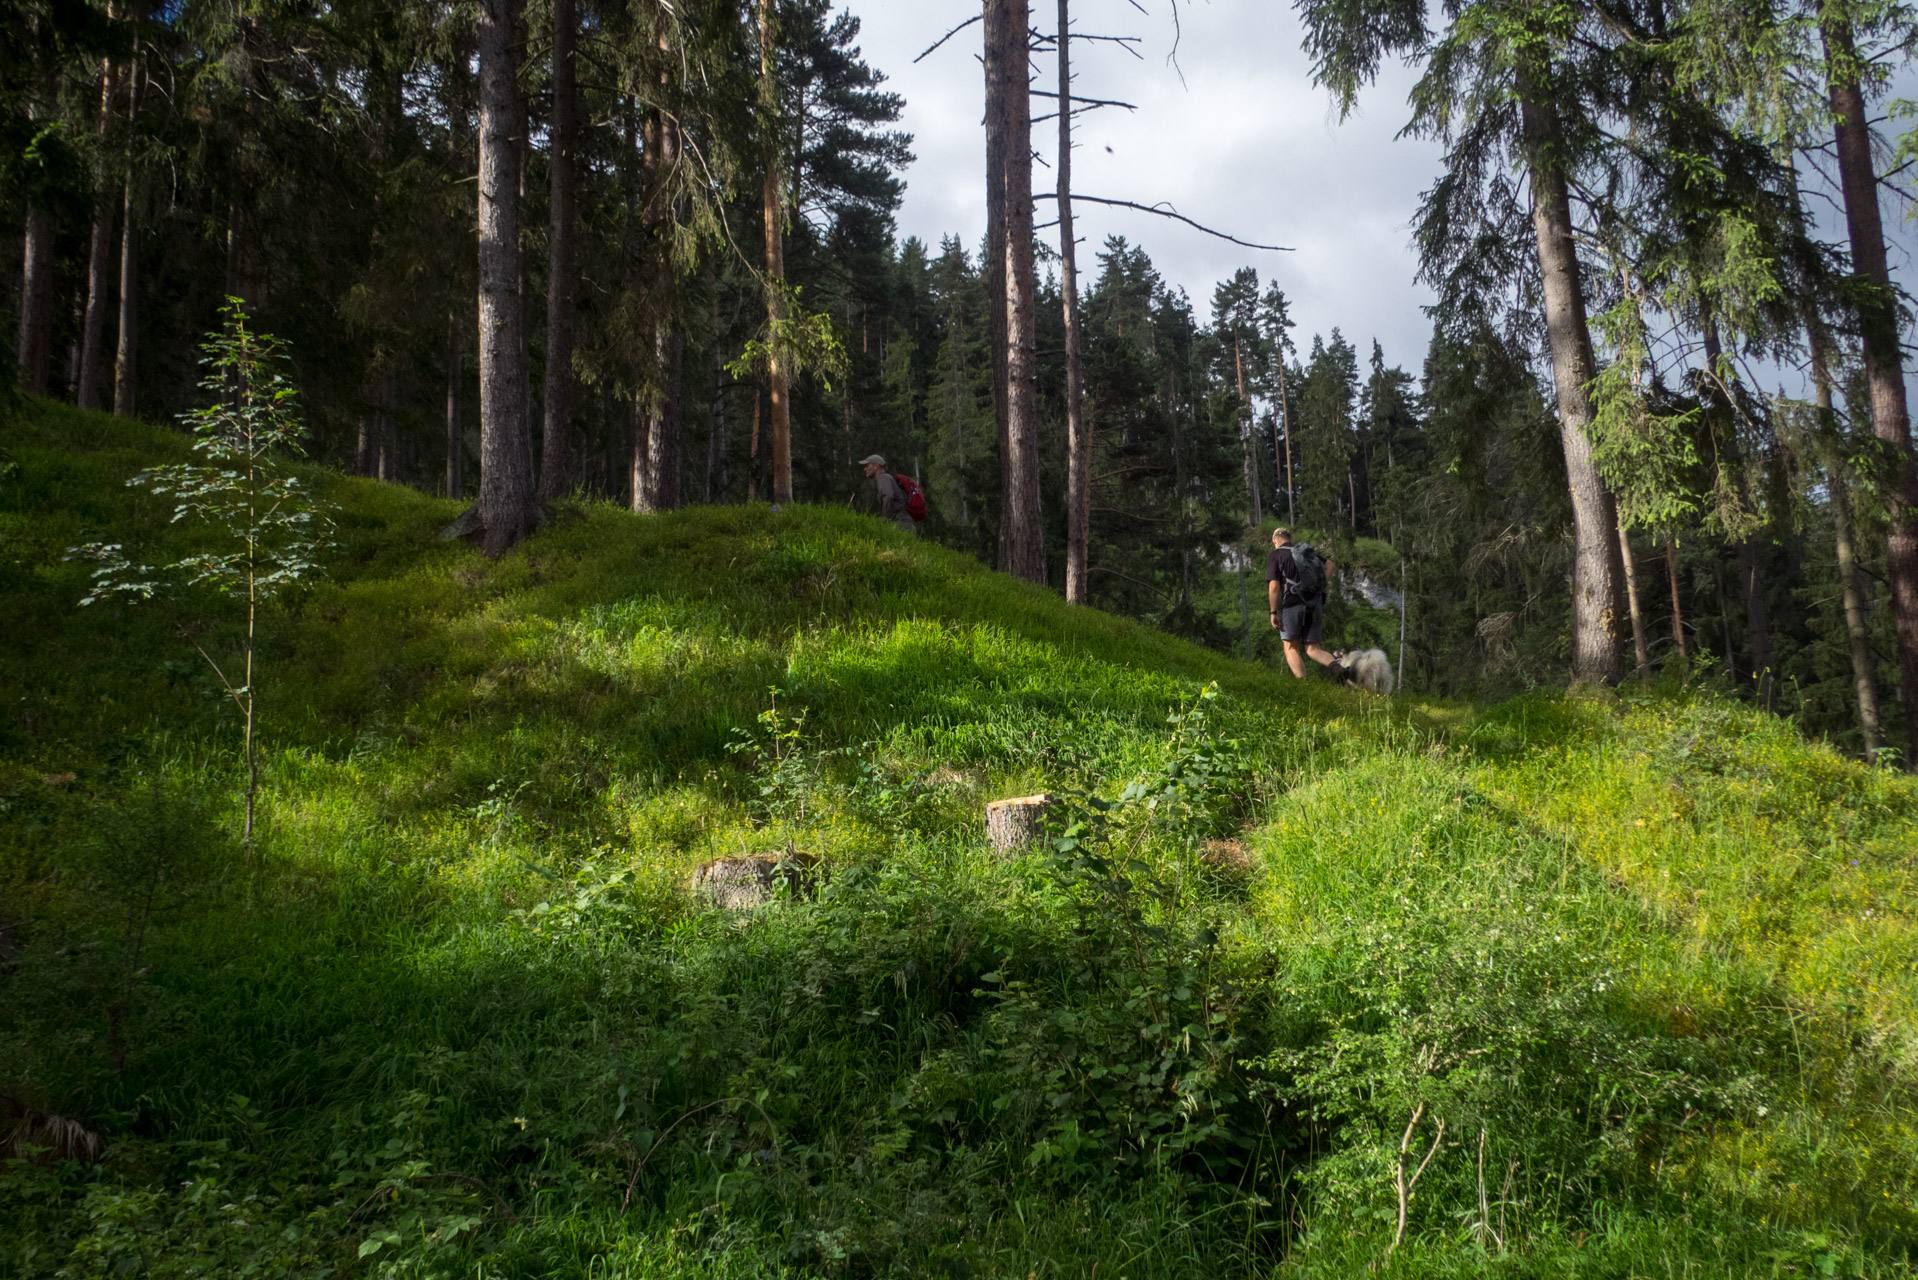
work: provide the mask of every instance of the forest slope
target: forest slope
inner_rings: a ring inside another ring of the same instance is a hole
[[[223,658],[238,639],[233,602],[182,594],[147,605],[77,609],[86,574],[63,551],[93,537],[146,550],[187,537],[122,481],[185,450],[181,436],[40,403],[0,431],[0,797],[0,1086],[20,1115],[75,1119],[109,1144],[97,1165],[8,1163],[0,1173],[0,1275],[652,1275],[1360,1275],[1382,1260],[1397,1274],[1907,1274],[1918,1229],[1917,785],[1848,761],[1743,707],[1672,689],[1574,701],[1542,693],[1486,709],[1388,702],[1249,666],[1057,598],[843,510],[710,507],[651,517],[579,505],[499,562],[436,537],[456,507],[395,486],[327,477],[342,541],[328,580],[269,615],[261,839],[253,859],[236,845],[235,719],[196,646]],[[684,885],[703,859],[795,847],[821,859],[813,889],[740,917],[700,906]],[[1048,788],[1067,798],[1056,842],[1026,857],[995,858],[980,821],[986,800]]]

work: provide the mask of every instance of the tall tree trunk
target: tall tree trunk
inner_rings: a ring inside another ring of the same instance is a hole
[[[1747,635],[1756,702],[1767,710],[1773,709],[1775,680],[1768,609],[1756,534],[1740,538],[1738,553],[1740,587],[1747,619]],[[1714,317],[1708,310],[1701,320],[1703,347],[1707,363],[1706,398],[1723,417],[1727,440],[1735,440],[1735,408],[1725,390],[1727,378],[1723,371],[1723,354]],[[1735,454],[1729,460],[1737,477],[1737,489],[1741,503],[1749,500],[1749,492]]]
[[[1651,675],[1648,646],[1637,587],[1634,559],[1631,552],[1629,533],[1622,520],[1617,527],[1634,649],[1637,677],[1642,682],[1649,681]]]
[[[1241,432],[1243,463],[1248,494],[1248,514],[1250,527],[1257,528],[1262,522],[1256,443],[1249,403],[1246,393],[1242,355],[1242,337],[1234,334],[1235,378],[1241,417]]]
[[[113,411],[117,416],[131,417],[135,414],[137,362],[138,243],[135,198],[135,175],[133,165],[128,163],[123,187],[118,292],[118,332],[114,376]],[[143,85],[143,65],[136,57],[128,72],[128,122],[137,117]]]
[[[573,432],[574,400],[573,354],[577,275],[575,263],[578,109],[575,48],[577,32],[574,0],[552,0],[552,110],[550,122],[550,195],[547,318],[541,466],[536,494],[546,503],[570,495],[576,483]]]
[[[22,388],[31,394],[45,396],[48,386],[52,339],[54,226],[49,210],[35,206],[28,211],[23,248],[22,294],[16,350],[16,361]]]
[[[1284,467],[1287,501],[1287,518],[1289,524],[1296,525],[1292,456],[1289,422],[1289,400],[1287,390],[1283,350],[1281,348],[1277,359],[1279,383],[1280,419],[1279,424],[1283,435]]]
[[[999,183],[1004,241],[1003,290],[993,301],[1005,314],[1004,440],[999,568],[1017,577],[1040,584],[1046,579],[1039,506],[1035,260],[1034,256],[1029,61],[1030,0],[985,0],[985,63],[988,135],[998,135],[1003,171]]]
[[[1572,683],[1613,685],[1621,677],[1617,609],[1619,568],[1615,505],[1595,466],[1588,429],[1594,416],[1587,387],[1597,374],[1574,239],[1566,175],[1563,168],[1563,137],[1555,107],[1533,70],[1521,64],[1519,72],[1521,131],[1531,186],[1532,212],[1543,285],[1544,316],[1551,354],[1561,436],[1574,519],[1573,630]]]
[[[1846,463],[1834,449],[1828,459],[1827,481],[1831,499],[1838,567],[1860,725],[1865,757],[1873,761],[1881,743],[1880,715],[1867,623],[1867,614],[1858,572]]]
[[[999,462],[1003,470],[1011,451],[1008,435],[1009,413],[1006,313],[1003,303],[1006,287],[1006,145],[1003,131],[997,126],[998,92],[991,72],[996,48],[1005,41],[998,29],[1003,20],[1001,7],[1005,0],[983,0],[982,50],[985,73],[984,119],[986,128],[986,245],[981,269],[987,302],[987,339],[991,362],[990,382]],[[1006,538],[1006,516],[1002,510],[997,537],[1002,547]],[[1003,568],[1003,551],[996,551],[994,559]]]
[[[76,406],[89,411],[101,407],[104,331],[109,304],[114,213],[113,191],[103,164],[95,184],[94,215],[89,241],[86,306],[83,319],[76,396]],[[121,75],[110,61],[102,60],[101,97],[97,136],[103,143],[109,128]]]
[[[1678,562],[1675,535],[1668,533],[1665,546],[1665,556],[1671,602],[1673,638],[1681,661],[1688,661],[1688,648],[1685,636],[1682,613]]]
[[[770,389],[771,503],[778,508],[792,502],[791,430],[788,371],[778,351],[785,314],[784,212],[779,169],[779,98],[774,55],[774,23],[773,0],[759,0],[760,78],[764,160],[762,199],[768,285],[767,304],[773,351],[768,371]]]
[[[480,115],[478,149],[479,191],[478,304],[481,446],[478,509],[487,555],[498,556],[516,544],[531,528],[534,516],[533,460],[528,418],[527,372],[522,358],[523,306],[518,209],[519,168],[516,145],[525,131],[525,113],[516,88],[519,0],[481,0],[478,39]]]
[[[717,466],[720,500],[725,501],[728,493],[726,452],[727,446],[725,399],[726,376],[723,357],[717,280],[712,260],[709,256],[705,267],[709,307],[709,343],[713,382],[710,409],[711,426],[708,434],[704,502],[713,502],[714,473]]]
[[[1896,297],[1890,281],[1864,97],[1860,87],[1859,62],[1848,22],[1828,15],[1821,21],[1841,183],[1845,205],[1853,268],[1866,288],[1859,290],[1859,320],[1875,435],[1887,445],[1894,471],[1886,491],[1889,520],[1887,565],[1901,676],[1901,694],[1911,731],[1906,754],[1907,769],[1918,769],[1918,463],[1914,459],[1902,363]]]
[[[628,475],[629,508],[636,513],[650,510],[648,450],[650,445],[650,427],[647,410],[642,396],[636,395],[629,403],[629,439],[630,449]]]
[[[1057,185],[1062,265],[1062,288],[1066,374],[1066,409],[1068,462],[1065,591],[1067,604],[1088,604],[1088,570],[1091,460],[1090,435],[1084,407],[1084,374],[1077,281],[1075,230],[1071,191],[1072,135],[1069,0],[1058,0],[1059,142],[1057,160]]]
[[[681,505],[682,417],[683,330],[676,325],[662,327],[656,331],[655,352],[661,385],[658,397],[647,409],[648,444],[646,453],[645,504],[642,509],[660,511],[677,509]]]
[[[1829,360],[1829,339],[1815,310],[1807,307],[1808,344],[1820,433],[1823,439],[1837,562],[1860,727],[1865,759],[1875,761],[1881,742],[1880,715],[1864,598],[1859,576],[1849,488],[1848,465],[1836,434]]]
[[[1752,673],[1755,684],[1754,697],[1758,704],[1768,711],[1774,708],[1775,678],[1769,630],[1769,617],[1757,544],[1754,538],[1748,537],[1740,540],[1738,552],[1740,583],[1746,607],[1748,627],[1748,645],[1752,659]]]
[[[460,395],[463,376],[463,355],[460,343],[460,328],[456,317],[449,314],[445,358],[445,436],[444,481],[445,496],[450,499],[460,498],[464,491],[464,442]]]

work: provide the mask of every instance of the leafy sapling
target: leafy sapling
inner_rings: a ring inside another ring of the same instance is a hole
[[[240,298],[228,298],[221,326],[203,345],[201,388],[209,404],[181,416],[195,437],[193,447],[201,461],[151,468],[127,483],[175,500],[172,523],[191,521],[210,533],[210,547],[158,567],[135,563],[120,543],[91,543],[69,549],[67,558],[93,561],[96,567],[82,607],[117,597],[152,599],[172,577],[244,598],[246,625],[241,679],[236,683],[203,646],[198,648],[227,691],[243,720],[243,756],[246,773],[244,840],[251,856],[258,782],[257,741],[259,722],[256,646],[261,608],[286,589],[321,575],[320,557],[331,546],[329,508],[289,467],[302,450],[296,391],[283,374],[284,352],[279,341],[252,328]]]

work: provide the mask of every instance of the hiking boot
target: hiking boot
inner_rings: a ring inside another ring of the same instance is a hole
[[[1352,681],[1352,673],[1337,661],[1325,665],[1328,677],[1339,683],[1348,684]]]

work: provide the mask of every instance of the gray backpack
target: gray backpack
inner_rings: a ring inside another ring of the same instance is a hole
[[[1327,582],[1324,556],[1311,544],[1295,543],[1288,548],[1292,551],[1295,576],[1289,585],[1294,595],[1301,601],[1313,600],[1325,594]]]

